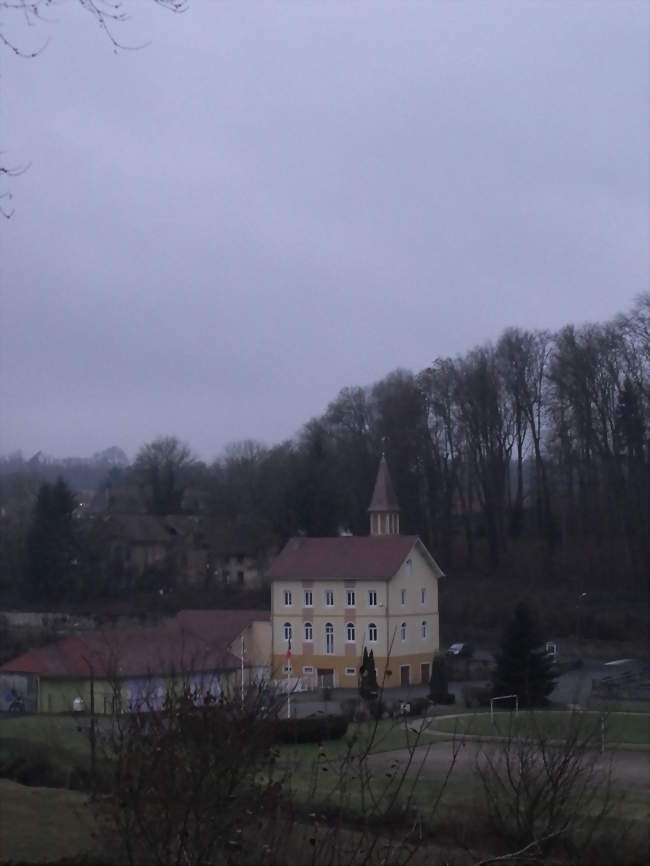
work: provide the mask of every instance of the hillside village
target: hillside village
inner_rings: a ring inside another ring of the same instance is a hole
[[[444,574],[418,537],[399,535],[399,507],[386,460],[382,455],[368,511],[370,534],[364,538],[345,535],[329,538],[291,538],[263,576],[270,587],[271,611],[221,610],[183,611],[158,626],[103,629],[73,635],[5,662],[0,669],[0,691],[21,702],[27,712],[70,712],[76,703],[89,708],[92,699],[94,712],[112,713],[118,698],[127,707],[149,702],[159,708],[165,692],[164,682],[179,675],[192,687],[206,689],[218,697],[257,684],[280,683],[290,689],[359,688],[364,650],[373,651],[377,676],[383,687],[428,685],[432,660],[439,647],[438,581]],[[176,520],[164,517],[147,519],[146,515],[128,522],[139,531],[132,539],[138,558],[129,554],[127,561],[137,568],[155,564],[157,558],[169,557],[175,543],[188,543]],[[242,556],[237,583],[243,590],[259,584],[263,578],[255,571],[248,579]],[[163,531],[145,536],[153,526]],[[100,517],[105,526],[111,514]]]

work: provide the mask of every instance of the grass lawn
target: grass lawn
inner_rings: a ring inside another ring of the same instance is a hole
[[[89,752],[89,738],[88,733],[89,719],[85,717],[66,715],[54,715],[37,714],[17,716],[0,719],[0,740],[23,740],[81,756],[87,756]]]
[[[592,732],[596,741],[600,743],[602,714],[595,712],[572,713],[565,711],[540,710],[536,711],[521,711],[518,716],[511,712],[496,712],[492,721],[489,713],[477,713],[454,717],[441,717],[433,720],[432,730],[458,735],[469,734],[483,737],[517,735],[535,735],[541,733],[548,736],[560,739],[577,723],[586,725],[585,730]],[[634,745],[650,745],[650,714],[612,713],[606,716],[606,740],[610,743],[616,743]]]
[[[77,855],[92,850],[94,846],[92,817],[86,804],[87,796],[78,792],[59,789],[28,787],[0,778],[1,825],[0,838],[0,862],[15,861],[44,862]]]
[[[412,719],[407,718],[402,720],[384,720],[376,722],[350,723],[345,736],[337,740],[328,740],[321,744],[311,743],[280,746],[280,759],[296,765],[306,765],[311,766],[316,759],[328,761],[340,760],[349,755],[358,755],[366,751],[371,754],[428,744],[429,740],[424,737],[420,730],[423,720],[418,718]]]

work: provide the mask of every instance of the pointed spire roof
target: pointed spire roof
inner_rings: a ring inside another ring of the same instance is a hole
[[[368,511],[371,512],[397,512],[400,510],[397,498],[394,490],[385,455],[382,453],[372,499]]]

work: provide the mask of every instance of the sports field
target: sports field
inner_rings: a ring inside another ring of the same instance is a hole
[[[650,713],[602,713],[595,711],[574,712],[546,710],[532,711],[503,711],[495,712],[492,719],[489,712],[446,716],[432,719],[431,731],[455,735],[471,735],[483,738],[516,736],[547,737],[554,739],[562,739],[579,728],[581,738],[590,737],[599,747],[604,736],[606,745],[650,746]]]

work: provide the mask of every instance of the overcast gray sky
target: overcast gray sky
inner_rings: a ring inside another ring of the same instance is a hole
[[[28,172],[9,182],[16,214],[0,225],[0,452],[44,450],[57,456],[86,455],[115,443],[132,455],[142,443],[164,432],[178,435],[209,459],[229,441],[249,437],[272,443],[291,435],[347,385],[370,384],[398,366],[420,371],[437,356],[459,354],[510,326],[552,327],[612,317],[648,286],[648,4],[644,2],[471,3],[405,2],[192,2],[188,12],[177,17],[141,0],[130,5],[133,19],[115,32],[127,43],[149,42],[145,49],[115,53],[89,17],[71,0],[50,15],[54,23],[29,30],[0,11],[5,30],[28,47],[51,40],[39,57],[29,61],[0,50],[0,148],[4,164],[30,163]]]

